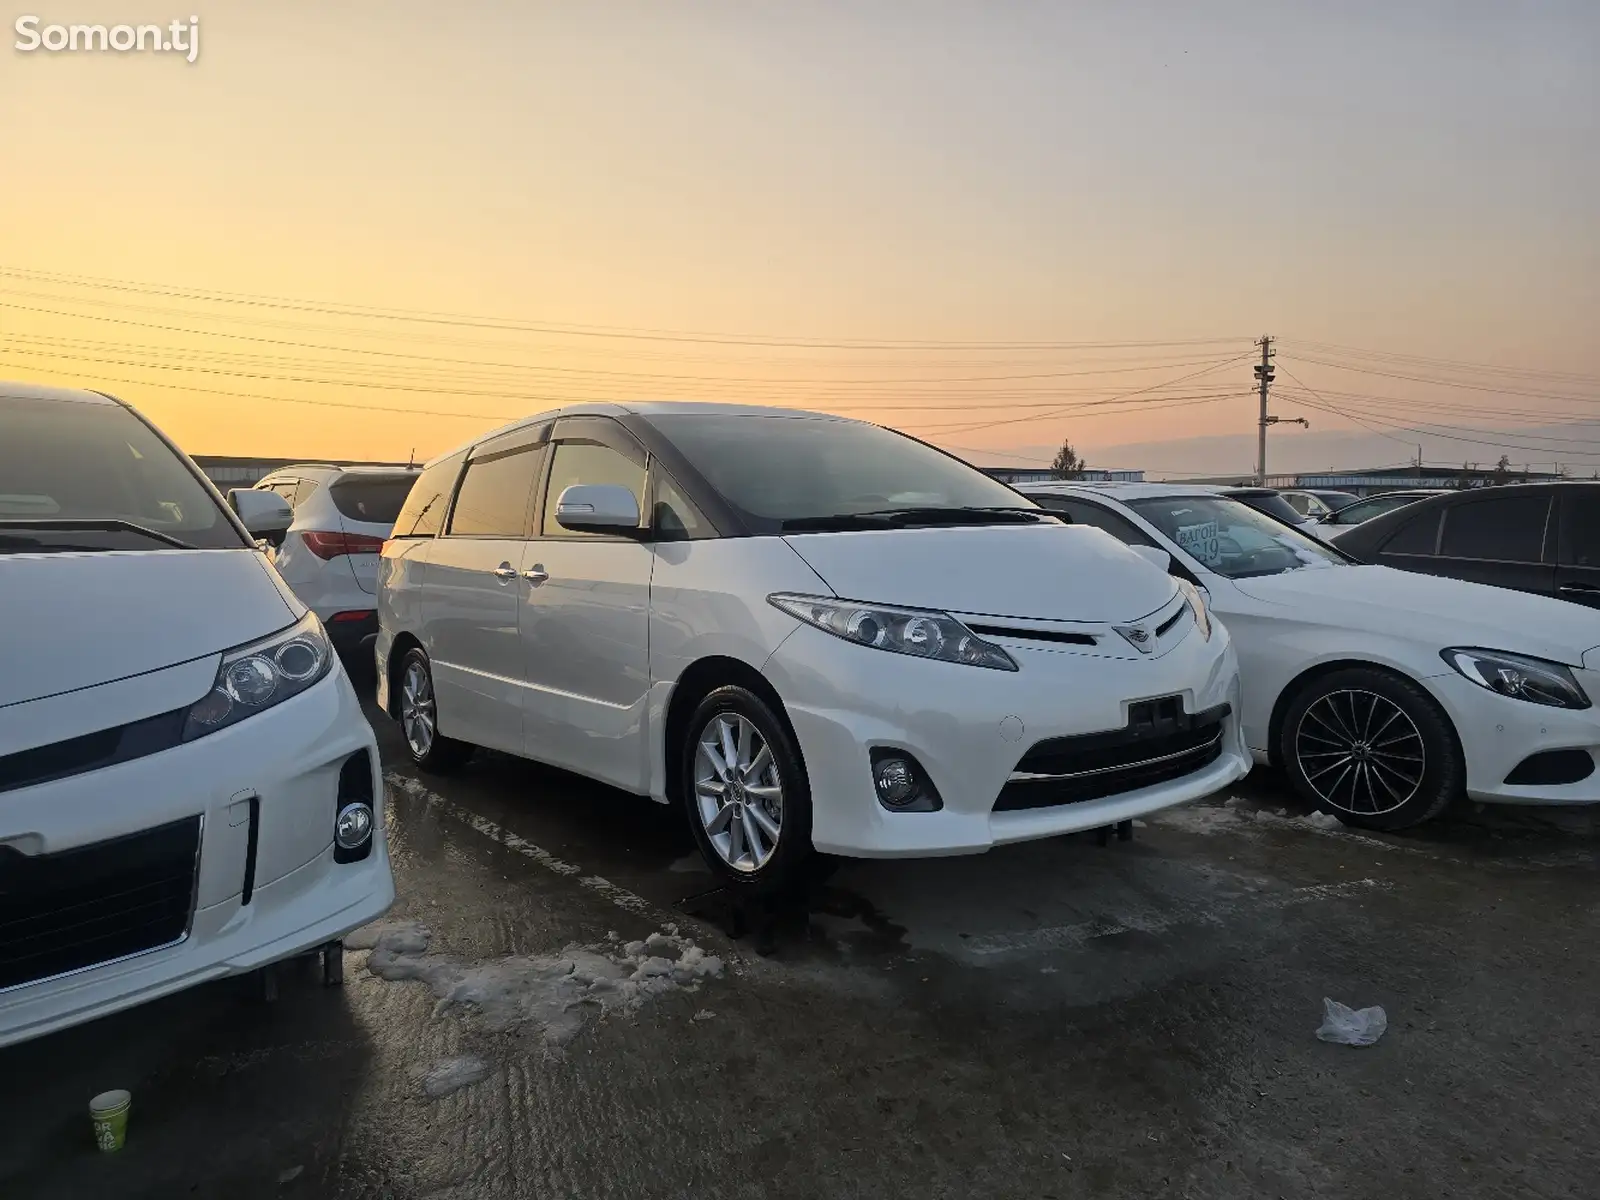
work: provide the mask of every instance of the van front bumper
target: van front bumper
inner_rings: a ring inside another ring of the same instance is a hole
[[[1218,625],[1209,641],[1194,632],[1159,658],[1125,658],[1004,644],[1021,668],[1010,672],[912,658],[858,646],[803,625],[770,657],[763,670],[780,694],[804,757],[812,800],[812,841],[818,851],[856,857],[912,857],[979,853],[998,845],[1102,827],[1211,795],[1243,777],[1252,765],[1241,731],[1237,660],[1227,633]],[[1046,806],[997,811],[997,803],[1029,749],[1042,741],[1121,730],[1134,702],[1176,695],[1189,715],[1228,704],[1216,758],[1179,777],[1097,798]],[[894,812],[878,801],[870,762],[873,749],[906,750],[931,779],[943,803],[937,812]]]
[[[381,772],[376,742],[348,679],[336,663],[329,678],[290,700],[228,728],[174,748],[107,768],[8,792],[0,806],[0,841],[34,854],[50,855],[112,841],[176,822],[198,820],[200,832],[192,886],[192,912],[180,941],[0,989],[0,1046],[33,1038],[217,978],[242,973],[338,939],[387,911],[395,896],[386,843]],[[375,820],[370,850],[360,862],[336,863],[332,835],[345,765],[364,751]],[[253,893],[245,903],[247,876]]]

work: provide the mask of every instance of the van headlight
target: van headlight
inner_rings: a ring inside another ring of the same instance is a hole
[[[819,629],[856,644],[911,656],[1015,672],[1019,667],[1005,650],[983,639],[950,614],[783,593],[767,597],[774,606]]]
[[[1561,664],[1498,651],[1466,648],[1451,648],[1440,652],[1445,661],[1466,678],[1496,693],[1542,705],[1570,709],[1587,709],[1591,702],[1568,667]]]
[[[294,626],[263,640],[224,653],[212,689],[188,710],[182,738],[188,741],[231,725],[297,695],[321,680],[331,668],[333,654],[325,632],[315,613],[309,611]]]
[[[1187,580],[1179,578],[1176,581],[1180,590],[1184,595],[1193,613],[1198,628],[1204,640],[1209,640],[1213,631],[1204,594],[1199,587]]]

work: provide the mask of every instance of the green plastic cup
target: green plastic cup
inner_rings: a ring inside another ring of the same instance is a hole
[[[131,1105],[131,1095],[127,1090],[117,1089],[96,1095],[90,1102],[90,1113],[97,1146],[103,1152],[114,1152],[120,1150],[125,1142],[128,1115]]]

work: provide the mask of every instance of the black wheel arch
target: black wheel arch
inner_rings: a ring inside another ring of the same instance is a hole
[[[716,655],[698,659],[683,671],[673,689],[668,703],[663,740],[665,790],[668,799],[676,803],[680,800],[684,741],[687,723],[702,700],[718,688],[729,686],[743,687],[764,701],[784,727],[804,768],[804,755],[782,699],[776,689],[762,673],[745,661],[729,656]]]

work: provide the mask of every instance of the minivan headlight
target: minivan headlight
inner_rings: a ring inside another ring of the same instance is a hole
[[[1466,648],[1451,648],[1440,652],[1445,661],[1466,678],[1496,693],[1542,705],[1571,709],[1587,709],[1591,702],[1568,667],[1561,664],[1498,651]]]
[[[982,639],[956,618],[944,613],[800,595],[779,593],[767,597],[770,603],[793,616],[828,633],[863,646],[923,658],[1016,672],[1018,665],[1004,649]]]
[[[224,653],[212,689],[188,710],[182,738],[187,741],[231,725],[305,691],[328,674],[334,656],[325,632],[315,613],[309,611],[295,625],[263,640]]]
[[[1179,578],[1176,581],[1180,590],[1184,595],[1194,616],[1198,628],[1204,640],[1209,640],[1212,632],[1212,626],[1204,594],[1201,589],[1188,580]]]

